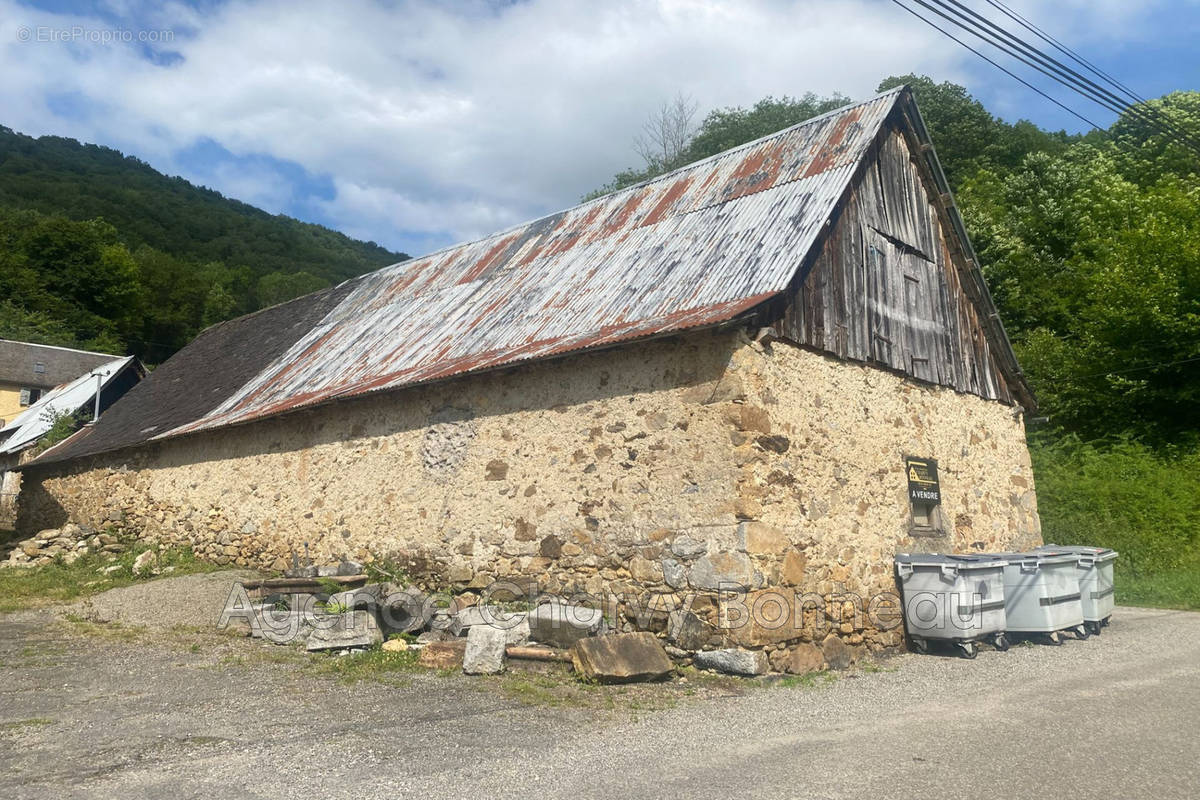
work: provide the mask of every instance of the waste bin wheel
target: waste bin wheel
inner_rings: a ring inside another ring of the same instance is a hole
[[[1046,640],[1050,645],[1057,646],[1062,646],[1064,639],[1058,631],[1046,634]]]
[[[928,644],[926,640],[914,637],[910,639],[915,651],[922,654],[928,653]]]
[[[1010,643],[1004,634],[997,634],[993,640],[993,645],[996,650],[1002,652],[1008,651],[1010,647]]]
[[[1102,632],[1103,622],[1086,622],[1085,625],[1088,629],[1091,635],[1096,636],[1100,636]]]
[[[970,660],[976,658],[978,654],[978,645],[974,642],[962,642],[957,643],[963,658]]]
[[[1108,627],[1110,623],[1111,617],[1106,617],[1101,621],[1100,625],[1104,627]]]
[[[1072,632],[1077,640],[1086,640],[1091,634],[1091,630],[1085,623],[1072,628]]]

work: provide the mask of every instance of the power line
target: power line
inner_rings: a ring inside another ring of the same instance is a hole
[[[1081,56],[1077,53],[1012,9],[999,0],[984,0],[989,4],[1043,40],[1114,86],[1123,91],[1137,102],[1143,103],[1147,101],[1131,89]]]
[[[931,0],[937,7],[924,0],[913,0],[919,5],[993,47],[1031,67],[1085,98],[1115,113],[1126,114],[1146,124],[1161,136],[1200,155],[1200,149],[1189,136],[1181,132],[1167,119],[1166,126],[1151,115],[1149,109],[1131,104],[1067,66],[1040,51],[997,25],[954,0],[947,0],[962,11],[949,7],[946,0]],[[897,0],[891,0],[897,5],[1054,104],[1101,132],[1107,134],[1104,128],[1079,112],[1056,99],[970,45],[931,19]],[[1015,42],[1015,46],[1000,38],[988,28],[998,30],[1003,36]],[[977,17],[983,24],[970,17]]]
[[[895,4],[968,50],[994,66],[1036,93],[1095,129],[1103,131],[1104,128],[1040,89],[957,37],[933,21],[923,16],[914,9],[905,5],[899,0],[890,0]]]
[[[1089,86],[1054,65],[1060,63],[1048,58],[1013,35],[954,0],[932,0],[932,4],[923,0],[915,0],[915,2],[1004,53],[1020,61],[1084,97],[1117,114],[1127,113],[1150,125],[1160,135],[1171,136],[1155,120],[1144,118],[1139,111],[1135,111],[1122,99],[1114,95],[1100,94],[1107,91],[1093,83]],[[990,26],[1015,42],[1017,48],[1000,39],[985,26]],[[1186,144],[1191,149],[1200,155],[1200,148]],[[983,23],[977,22],[968,15],[978,17]],[[949,3],[964,10],[960,11],[951,8]],[[1175,135],[1174,140],[1180,144],[1185,144]],[[1051,66],[1052,72],[1042,65]]]
[[[1191,148],[1200,154],[1200,146],[1188,133],[1177,128],[1172,121],[1165,117],[1161,119],[1149,109],[1120,96],[1025,41],[957,0],[931,0],[938,6],[955,15],[958,19],[951,19],[922,0],[916,1],[979,38],[1037,70],[1070,89],[1118,114],[1125,114],[1152,127],[1161,135],[1173,137],[1177,143]],[[959,20],[964,20],[982,33],[967,27]],[[997,41],[998,35],[1008,41]]]
[[[1097,102],[1110,106],[1119,113],[1129,110],[1130,103],[1124,98],[1120,97],[1030,44],[957,0],[948,0],[949,4],[958,9],[957,15],[965,19],[969,16],[968,22],[986,33],[990,30],[1012,43],[1011,45],[997,45],[995,41],[989,40],[995,46],[1007,48],[1014,46],[1056,74],[1049,76],[1061,82],[1069,81],[1068,89],[1073,86],[1089,95]],[[939,0],[933,0],[940,6],[946,9],[947,3]],[[1040,71],[1040,67],[1030,64]]]
[[[1050,383],[1077,381],[1097,377],[1107,377],[1154,369],[1191,363],[1200,362],[1200,355],[1168,362],[1159,362],[1132,368],[1099,372],[1056,379],[1050,379]]]
[[[1137,104],[1148,113],[1152,112],[1146,105],[1147,99],[1043,30],[999,0],[986,0],[987,3],[1071,59],[1129,97],[1133,104]],[[1175,123],[1164,111],[1158,114],[1163,123],[1179,133],[1190,142],[1197,143],[1192,133],[1179,124]]]

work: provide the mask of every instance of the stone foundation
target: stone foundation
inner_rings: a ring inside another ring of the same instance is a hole
[[[789,599],[783,626],[759,623],[710,632],[710,640],[780,651],[801,641],[823,642],[831,631],[850,645],[894,646],[899,632],[871,625],[870,598],[895,590],[890,557],[899,550],[1021,549],[1041,542],[1032,477],[1021,418],[1012,407],[942,388],[916,384],[886,371],[831,359],[782,341],[753,342],[742,331],[702,332],[345,402],[223,431],[208,432],[69,464],[26,471],[17,526],[28,533],[67,522],[113,528],[167,544],[187,545],[213,561],[271,569],[289,567],[294,553],[303,561],[395,559],[424,586],[480,590],[496,580],[528,578],[547,593],[618,596],[618,624],[666,632],[668,613],[689,601],[699,620],[716,626],[745,607],[774,607],[774,597],[808,598],[808,615]],[[913,538],[903,460],[904,454],[938,458],[941,475],[943,535]],[[730,583],[746,588],[719,601],[719,590]]]

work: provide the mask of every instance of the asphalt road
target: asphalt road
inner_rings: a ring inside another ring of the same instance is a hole
[[[156,646],[76,635],[43,626],[32,612],[0,619],[0,796],[8,798],[109,797],[370,798],[374,797],[557,798],[705,797],[866,798],[1196,798],[1200,790],[1200,613],[1121,609],[1102,637],[1058,646],[1016,646],[1007,653],[983,652],[977,660],[908,655],[893,659],[882,672],[862,673],[819,687],[755,689],[735,697],[685,696],[666,710],[605,712],[524,704],[463,677],[419,676],[401,688],[361,682],[349,687],[278,664],[229,665],[213,659],[206,647]]]

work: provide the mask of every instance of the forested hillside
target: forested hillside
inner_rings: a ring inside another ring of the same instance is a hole
[[[58,137],[31,138],[0,126],[0,337],[135,353],[151,363],[162,361],[207,325],[303,294],[407,258],[371,242],[360,242],[327,228],[272,214],[177,178],[165,176],[142,162],[111,149]]]
[[[1004,322],[1041,406],[1028,424],[1046,540],[1109,543],[1125,552],[1124,567],[1151,581],[1154,602],[1200,606],[1200,272],[1200,157],[1186,148],[1163,141],[1132,114],[1123,115],[1108,131],[1093,131],[1084,136],[1044,130],[1025,120],[1012,125],[993,116],[961,86],[910,75],[883,80],[880,91],[902,84],[911,85],[961,209]],[[796,98],[766,98],[752,107],[713,110],[683,137],[678,128],[688,120],[688,105],[679,99],[651,119],[637,142],[646,164],[620,173],[596,194],[626,186],[804,120],[848,102],[842,95],[824,98],[809,94]],[[1177,92],[1148,104],[1200,141],[1200,92]]]

